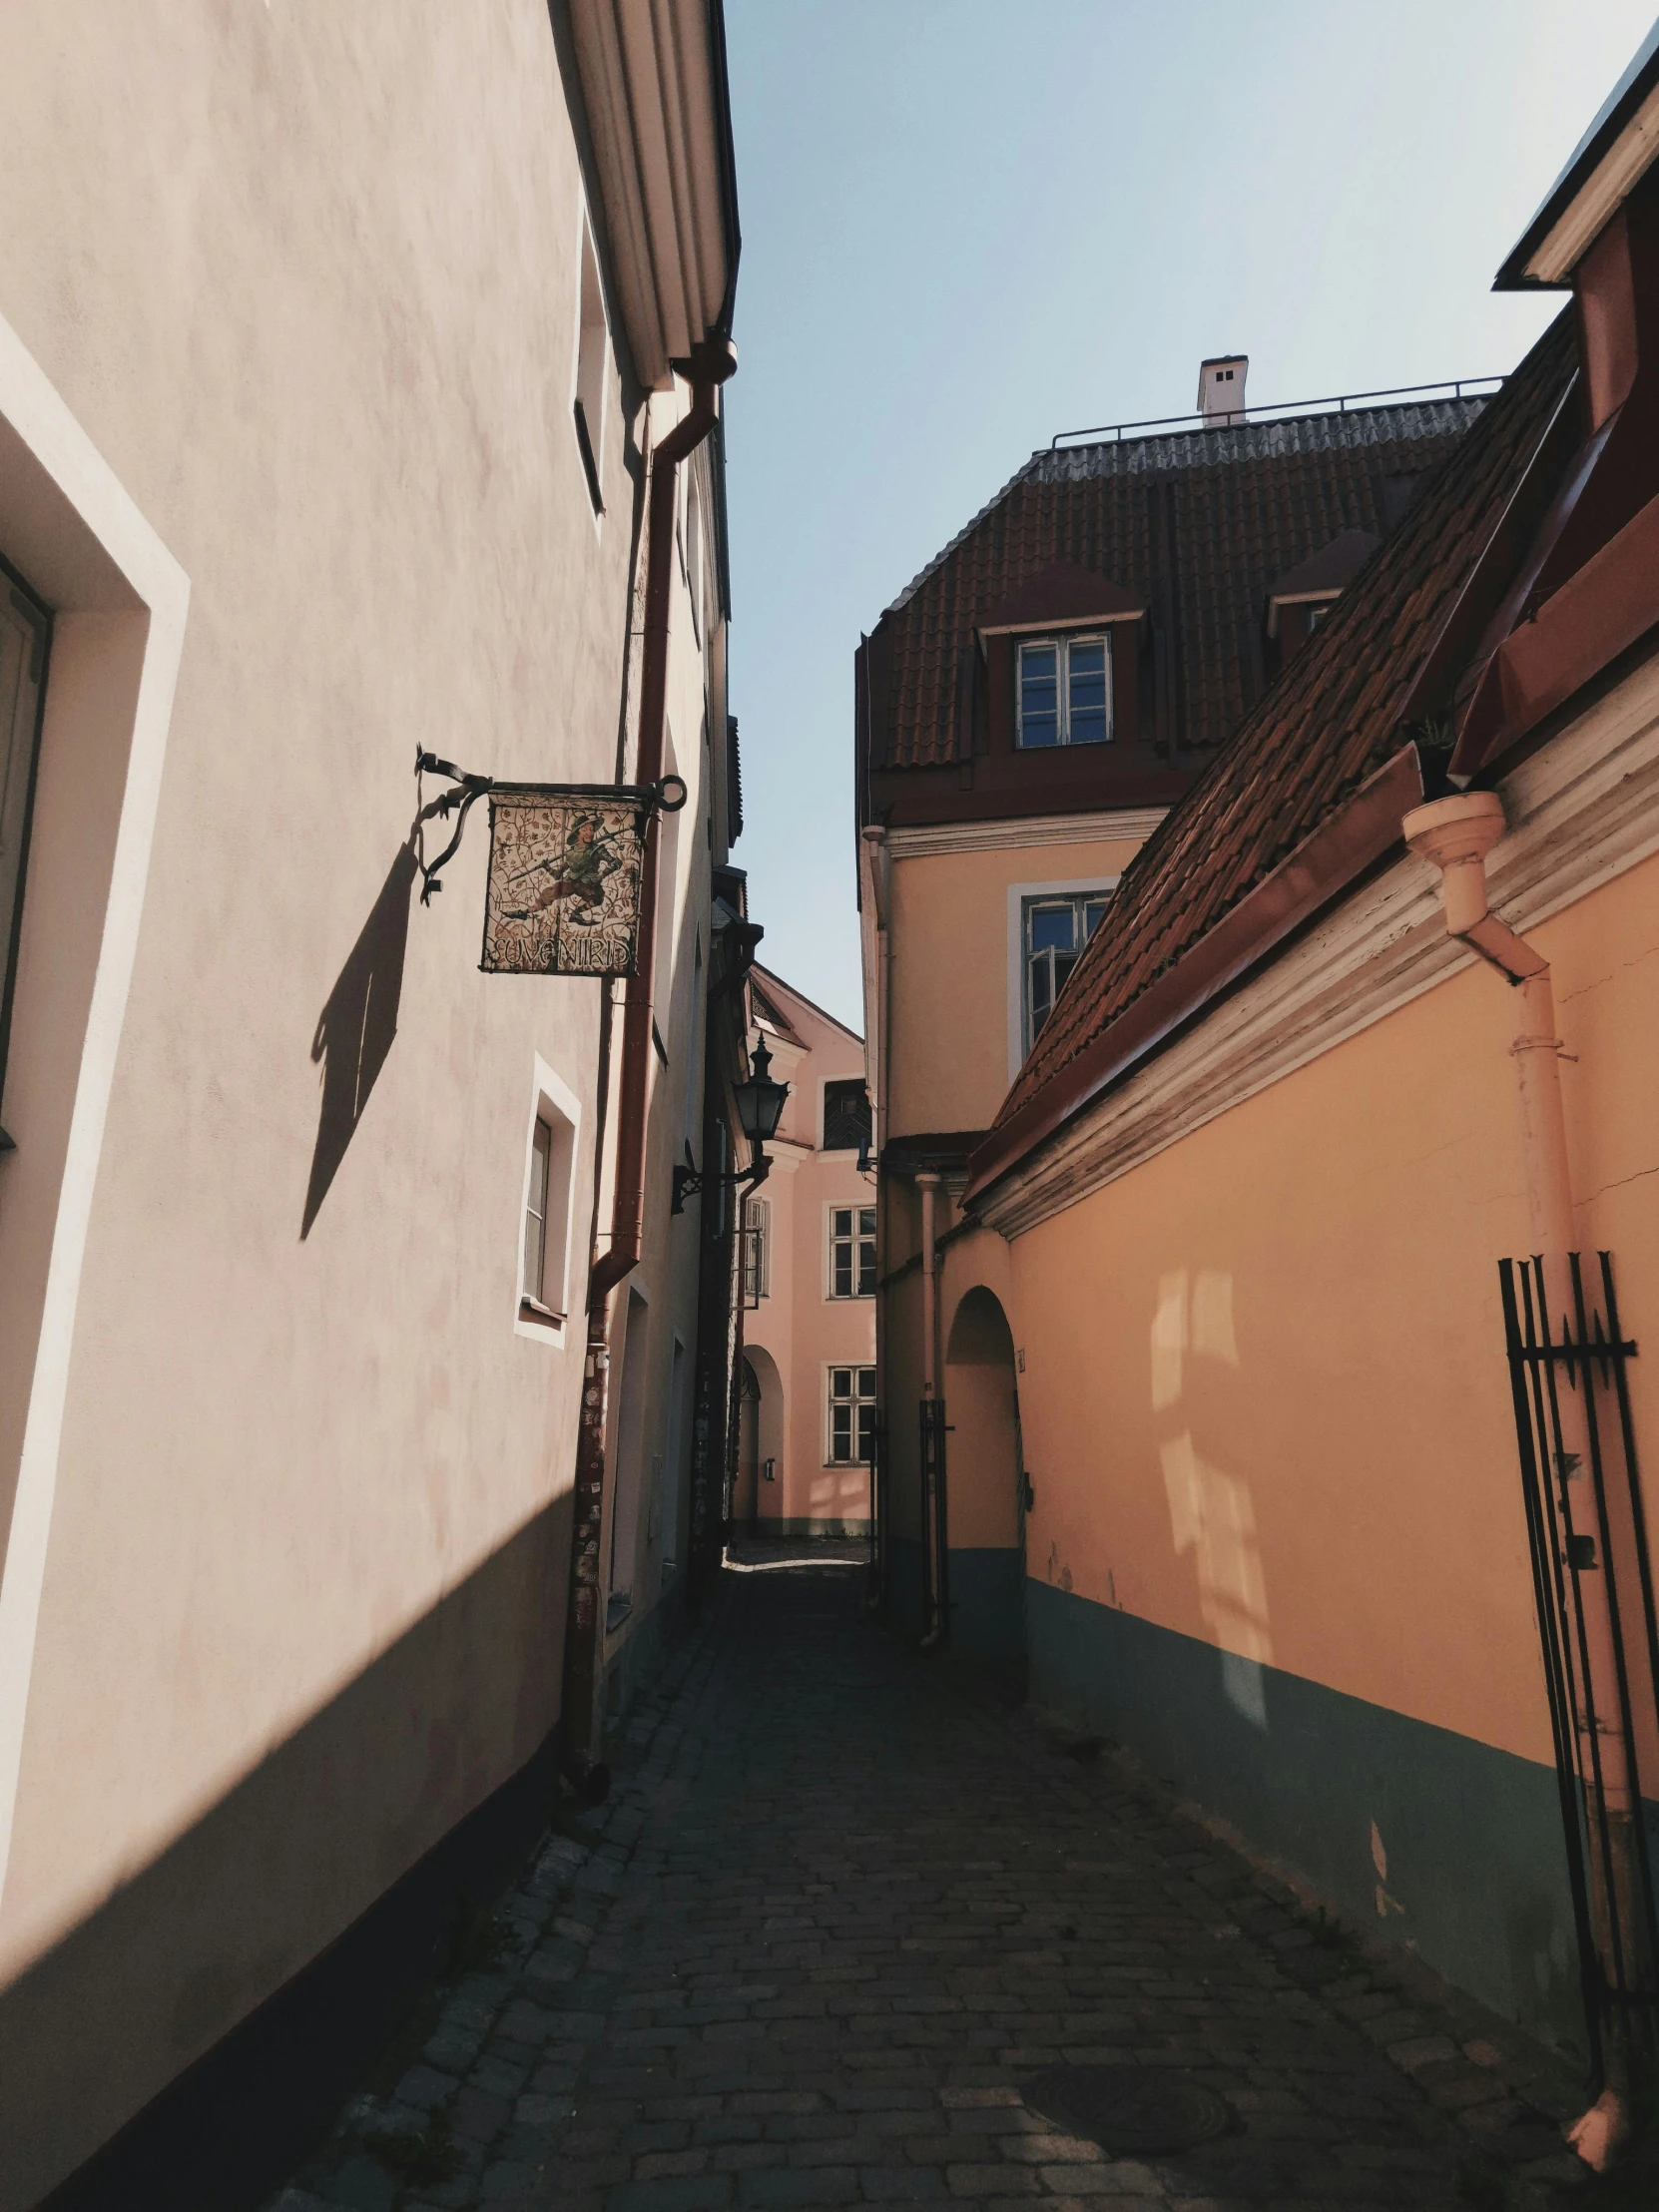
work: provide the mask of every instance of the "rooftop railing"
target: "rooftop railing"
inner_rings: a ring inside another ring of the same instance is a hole
[[[1505,382],[1503,376],[1487,376],[1251,406],[1221,414],[1192,413],[1061,432],[1051,438],[1051,452],[1068,442],[1120,442],[1126,434],[1159,430],[1176,434],[1209,428],[1230,428],[1246,422],[1306,415],[1326,411],[1345,412],[1358,405],[1435,397],[1456,399],[1491,396]]]

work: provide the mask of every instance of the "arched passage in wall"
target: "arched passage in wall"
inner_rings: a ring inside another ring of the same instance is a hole
[[[780,1520],[783,1514],[784,1391],[781,1375],[773,1357],[763,1346],[746,1347],[739,1408],[739,1454],[732,1515],[734,1527],[747,1528]]]
[[[1004,1666],[1023,1666],[1023,1515],[1014,1348],[1007,1320],[995,1294],[980,1285],[964,1293],[951,1320],[942,1379],[947,1420],[946,1458],[948,1565],[951,1639],[961,1650]]]

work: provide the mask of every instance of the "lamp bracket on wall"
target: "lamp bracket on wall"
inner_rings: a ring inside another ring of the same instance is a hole
[[[771,1158],[764,1154],[747,1169],[729,1174],[706,1173],[693,1167],[681,1165],[673,1168],[671,1214],[678,1215],[684,1211],[685,1201],[711,1187],[720,1187],[736,1190],[756,1185],[765,1180],[771,1170]]]

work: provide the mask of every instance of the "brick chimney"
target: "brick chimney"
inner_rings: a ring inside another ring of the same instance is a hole
[[[1249,361],[1248,355],[1234,354],[1205,359],[1201,365],[1197,410],[1208,424],[1223,425],[1241,418],[1246,404],[1245,393]]]

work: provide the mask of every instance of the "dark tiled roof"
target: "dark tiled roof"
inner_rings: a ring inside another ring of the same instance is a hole
[[[1419,493],[1406,517],[1222,755],[1165,821],[1125,873],[1103,924],[1080,960],[996,1119],[996,1129],[1033,1102],[1153,981],[1166,972],[1406,742],[1399,720],[1442,625],[1540,440],[1575,366],[1570,308],[1544,334],[1467,437]]]
[[[1382,541],[1375,533],[1351,528],[1274,580],[1269,589],[1269,598],[1287,598],[1299,594],[1344,590]]]
[[[890,641],[885,697],[873,704],[872,768],[927,766],[955,760],[962,667],[975,621],[1057,561],[1107,577],[1148,603],[1152,623],[1170,639],[1176,738],[1182,749],[1216,748],[1230,736],[1263,688],[1258,639],[1269,585],[1351,528],[1385,535],[1394,503],[1389,482],[1433,468],[1452,450],[1485,403],[1476,398],[1375,407],[1041,451],[889,607],[881,623]]]

